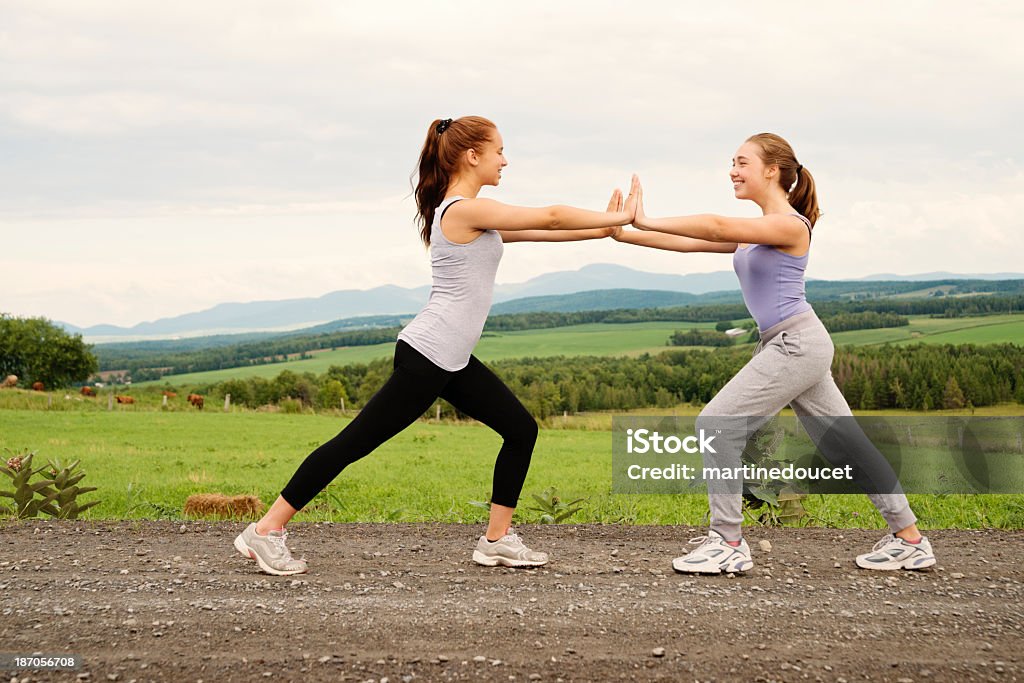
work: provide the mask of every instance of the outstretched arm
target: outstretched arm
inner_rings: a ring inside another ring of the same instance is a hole
[[[699,252],[724,253],[733,253],[737,247],[737,243],[721,242],[715,242],[682,236],[649,231],[632,231],[620,230],[613,233],[612,237],[617,241],[625,243],[665,250],[688,253]]]
[[[554,242],[577,241],[608,237],[620,226],[611,227],[569,230],[498,230],[504,242],[519,242],[523,241],[540,242]],[[606,212],[616,213],[622,212],[624,203],[621,190],[616,189],[612,194]]]
[[[770,214],[757,218],[737,218],[708,214],[662,218],[650,218],[644,214],[642,202],[642,188],[637,185],[638,203],[633,225],[639,229],[687,237],[714,243],[735,245],[739,243],[766,244],[783,247],[801,246],[807,230],[806,225],[798,217],[782,214]]]
[[[542,208],[530,208],[507,205],[490,199],[470,199],[459,201],[450,207],[445,216],[445,226],[459,233],[494,229],[505,232],[532,230],[591,230],[597,228],[609,228],[630,223],[633,219],[637,198],[638,179],[634,175],[631,193],[624,202],[621,210],[600,212],[561,205]]]

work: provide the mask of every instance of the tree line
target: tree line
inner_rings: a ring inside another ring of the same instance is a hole
[[[832,333],[855,330],[897,327],[909,325],[909,319],[893,313],[878,313],[871,310],[857,313],[842,313],[821,318],[822,323],[828,332]],[[670,336],[668,344],[674,346],[692,346],[725,347],[734,345],[738,338],[722,334],[736,325],[731,321],[719,321],[714,331],[696,328],[676,331]],[[756,342],[759,338],[759,331],[754,327],[745,341]]]
[[[869,310],[858,312],[847,312],[828,315],[821,318],[823,325],[829,333],[866,329],[873,329],[909,326],[909,319],[893,312],[878,312]]]
[[[101,370],[127,370],[134,381],[154,380],[169,375],[284,362],[296,358],[308,358],[310,352],[347,346],[372,345],[394,341],[401,328],[397,327],[382,328],[337,332],[307,337],[291,337],[283,339],[271,339],[242,344],[160,355],[156,354],[140,354],[135,350],[133,358],[116,351],[98,350]]]
[[[101,346],[96,350],[101,370],[127,370],[134,381],[158,379],[167,375],[231,368],[285,361],[296,356],[303,358],[312,351],[393,342],[401,328],[393,326],[371,329],[347,330],[311,335],[286,336],[239,344],[178,353],[158,352],[146,355],[136,347],[125,349]],[[900,300],[894,299],[876,299],[849,301],[824,301],[813,304],[822,321],[837,325],[829,331],[844,331],[906,324],[888,316],[929,315],[940,317],[960,317],[1024,311],[1024,295]],[[620,324],[646,322],[711,322],[749,319],[749,313],[742,303],[699,306],[569,312],[533,312],[490,316],[485,325],[484,332],[503,332],[560,327],[593,323]],[[883,317],[842,317],[862,313],[873,313]]]
[[[586,356],[509,359],[489,364],[536,417],[543,418],[567,412],[671,407],[683,403],[706,404],[750,359],[749,348],[713,350],[680,349],[632,358]],[[968,345],[917,345],[902,347],[838,347],[831,367],[837,384],[853,409],[895,409],[924,410],[983,406],[1015,401],[1024,405],[1024,347],[1012,344]],[[284,371],[273,379],[255,378],[239,379],[191,388],[202,393],[231,394],[233,403],[254,407],[291,399],[309,407],[329,408],[362,406],[383,384],[393,368],[389,358],[366,363],[332,367],[321,375]]]

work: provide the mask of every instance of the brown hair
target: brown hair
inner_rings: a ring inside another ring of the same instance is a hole
[[[481,150],[483,145],[492,139],[492,132],[496,130],[495,124],[486,118],[475,116],[467,116],[456,119],[436,119],[430,124],[417,166],[418,179],[414,191],[417,208],[417,221],[424,244],[429,247],[431,230],[435,211],[445,197],[452,175],[456,172],[459,157],[469,149]]]
[[[797,161],[794,151],[787,141],[777,135],[770,133],[761,133],[749,137],[746,141],[756,143],[761,149],[760,159],[767,165],[778,165],[780,172],[780,185],[788,192],[788,201],[799,213],[807,218],[813,227],[820,215],[814,179],[808,170]]]

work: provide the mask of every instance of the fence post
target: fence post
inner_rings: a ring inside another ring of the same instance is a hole
[[[229,412],[230,410],[230,402],[231,396],[229,393],[225,395],[224,406],[224,412]]]
[[[168,398],[166,394],[162,396],[162,407],[165,408],[168,406]]]
[[[342,414],[343,413],[345,412],[345,403],[344,398],[343,396],[340,400]]]
[[[52,393],[47,392],[47,407],[48,409],[52,408]]]
[[[113,394],[111,393],[109,394],[108,395],[108,411],[112,411],[113,409]]]

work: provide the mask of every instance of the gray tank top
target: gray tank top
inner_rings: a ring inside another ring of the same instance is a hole
[[[432,287],[427,306],[398,334],[398,339],[404,341],[440,368],[454,372],[466,367],[472,352],[480,337],[491,306],[495,276],[503,251],[503,243],[500,234],[494,230],[487,230],[467,244],[452,243],[444,235],[440,226],[444,212],[454,203],[464,197],[454,196],[445,199],[435,211],[430,236],[430,251],[432,271]]]
[[[746,248],[736,248],[733,262],[740,284],[744,302],[762,332],[793,316],[812,309],[805,296],[804,274],[808,262],[809,252],[799,257],[788,254],[770,245],[750,244]],[[801,219],[811,232],[811,222],[802,215],[792,214]]]

